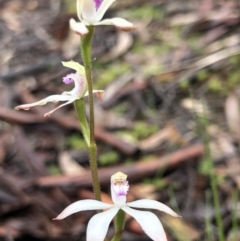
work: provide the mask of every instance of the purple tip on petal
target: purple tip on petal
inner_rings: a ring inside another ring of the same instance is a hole
[[[102,0],[94,0],[96,8],[97,10],[99,8],[102,2]]]
[[[63,81],[65,84],[69,84],[73,82],[74,81],[73,77],[74,79],[75,74],[71,73],[73,74],[68,74],[67,76],[63,77]]]

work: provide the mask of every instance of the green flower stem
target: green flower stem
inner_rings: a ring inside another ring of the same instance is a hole
[[[114,219],[115,233],[115,234],[111,241],[120,241],[121,239],[122,234],[124,229],[125,221],[125,213],[124,211],[120,209]]]
[[[89,117],[90,135],[89,152],[90,166],[92,175],[93,183],[93,188],[96,200],[101,200],[101,195],[99,181],[98,177],[97,158],[97,149],[95,144],[94,133],[94,103],[93,94],[92,79],[92,75],[91,71],[92,67],[91,52],[91,43],[94,32],[94,27],[92,26],[88,26],[89,33],[81,38],[81,51],[85,69],[89,95]]]
[[[219,199],[218,189],[217,184],[216,175],[215,173],[211,173],[211,186],[213,197],[213,201],[215,209],[216,215],[216,219],[218,230],[218,235],[219,241],[224,241],[225,239],[223,224],[221,213],[221,209]]]
[[[80,124],[83,135],[88,147],[90,147],[90,132],[88,122],[86,117],[85,108],[84,100],[83,99],[79,99],[74,102],[75,109],[78,117],[79,123]]]
[[[225,241],[225,239],[223,223],[221,212],[221,207],[219,197],[218,188],[217,177],[214,170],[214,166],[213,161],[211,155],[210,144],[210,140],[207,129],[209,124],[207,119],[205,109],[204,112],[204,116],[200,117],[197,117],[197,121],[200,125],[204,145],[205,155],[206,160],[209,166],[208,168],[210,179],[211,191],[212,189],[213,202],[215,210],[216,215],[216,219],[218,234],[218,240],[221,241]]]

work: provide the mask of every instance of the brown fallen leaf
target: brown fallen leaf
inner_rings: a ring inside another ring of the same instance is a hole
[[[216,125],[209,125],[207,129],[209,134],[210,134],[212,140],[211,140],[209,145],[211,153],[211,155],[214,160],[218,160],[224,157],[227,157],[235,155],[237,152],[236,146],[235,148],[231,135],[229,133],[225,132],[222,130]]]
[[[156,187],[152,184],[139,184],[137,185],[131,185],[131,194],[135,196],[135,199],[145,199],[143,198],[152,199],[157,199]]]
[[[158,147],[166,141],[169,141],[175,143],[180,143],[184,144],[185,141],[184,141],[179,132],[175,127],[171,125],[167,125],[165,128],[155,133],[149,137],[139,142],[138,146],[140,150],[144,151],[148,151],[153,150]]]
[[[80,189],[78,193],[79,198],[82,199],[95,199],[93,191],[90,191],[86,189]],[[101,200],[104,202],[109,203],[113,203],[112,198],[107,194],[103,192],[101,192]]]
[[[234,227],[233,227],[228,234],[226,241],[240,241],[240,231],[235,229]]]
[[[112,175],[120,170],[127,175],[129,181],[134,181],[139,180],[149,175],[155,174],[157,170],[165,169],[169,169],[181,164],[185,162],[192,161],[199,157],[203,155],[204,149],[201,144],[195,144],[179,150],[171,154],[161,157],[152,160],[147,162],[145,161],[137,161],[132,164],[126,165],[117,165],[113,167],[101,168],[99,170],[99,180],[102,186],[107,185],[109,186],[109,182],[111,175]],[[88,170],[87,173],[80,176],[68,177],[62,175],[56,176],[50,176],[38,178],[33,183],[29,183],[29,185],[36,185],[42,187],[60,186],[73,185],[77,185],[82,187],[91,186],[92,184],[91,176]]]
[[[161,219],[163,222],[165,227],[166,225],[170,231],[171,229],[171,233],[175,236],[177,240],[192,241],[199,239],[201,235],[202,234],[189,224],[185,222],[182,218],[176,218],[169,215],[167,215],[163,214]]]
[[[240,123],[240,101],[237,92],[232,92],[227,98],[225,102],[225,114],[228,126],[233,136],[239,141],[240,141],[240,127],[239,129]]]
[[[186,98],[182,100],[181,105],[188,110],[193,113],[195,113],[202,116],[208,117],[210,115],[210,111],[208,107],[204,101],[196,99],[190,98]]]
[[[68,176],[74,176],[84,174],[86,172],[85,168],[84,168],[80,165],[70,156],[68,152],[62,152],[60,155],[59,160],[59,164],[61,169],[63,173],[64,174]]]
[[[112,48],[110,52],[103,56],[101,59],[102,62],[107,62],[115,59],[122,55],[132,46],[133,42],[133,38],[131,34],[130,33],[122,32],[118,32],[117,41],[116,45]]]

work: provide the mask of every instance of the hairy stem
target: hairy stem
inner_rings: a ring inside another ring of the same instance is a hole
[[[120,209],[114,219],[115,233],[115,234],[111,241],[120,241],[121,239],[124,228],[125,222],[125,213],[124,211]]]
[[[97,148],[95,144],[94,133],[94,101],[93,96],[92,77],[92,73],[91,68],[92,70],[91,49],[91,43],[94,32],[94,27],[92,26],[88,26],[89,33],[81,38],[81,51],[85,69],[89,95],[89,119],[90,133],[89,154],[90,166],[92,175],[93,183],[93,188],[96,200],[101,200],[101,195],[99,181],[98,177],[97,156]]]

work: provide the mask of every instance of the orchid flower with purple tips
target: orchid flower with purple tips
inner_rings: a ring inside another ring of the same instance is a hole
[[[63,78],[63,82],[66,84],[70,84],[74,82],[74,88],[70,91],[63,92],[61,95],[52,95],[39,101],[29,104],[25,104],[15,107],[16,110],[25,109],[23,110],[28,110],[33,107],[37,106],[41,106],[47,104],[48,102],[52,102],[55,103],[61,101],[66,101],[66,103],[60,105],[51,111],[44,114],[45,117],[49,116],[58,109],[62,107],[72,103],[76,100],[80,99],[88,95],[87,86],[87,82],[84,67],[78,63],[73,61],[68,61],[70,62],[62,62],[62,64],[66,67],[73,69],[77,72],[76,73],[72,73]],[[93,93],[95,93],[98,98],[102,100],[104,92],[103,90],[94,90]]]
[[[88,28],[85,26],[93,25],[97,26],[98,25],[113,25],[117,27],[119,29],[125,31],[129,31],[135,28],[133,24],[122,18],[115,17],[115,18],[108,19],[102,20],[103,17],[105,13],[110,6],[115,0],[77,0],[77,12],[80,22],[76,22],[74,19],[70,19],[70,25],[71,29],[82,36],[82,35],[86,35],[88,32]]]
[[[91,210],[97,210],[108,209],[108,210],[97,214],[93,216],[90,220],[88,224],[87,231],[87,241],[102,241],[105,239],[109,225],[111,221],[118,212],[121,209],[128,214],[136,219],[144,231],[152,240],[157,241],[167,241],[166,235],[164,231],[163,227],[160,221],[156,215],[148,211],[140,211],[132,208],[142,208],[153,209],[165,212],[175,217],[181,217],[167,206],[161,203],[154,200],[143,199],[141,200],[130,202],[126,202],[126,196],[128,192],[129,188],[127,177],[124,173],[118,172],[111,176],[111,194],[114,204],[110,204],[95,200],[84,200],[78,201],[70,205],[59,215],[54,220],[60,220],[65,218],[72,214],[80,211]]]

